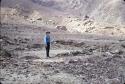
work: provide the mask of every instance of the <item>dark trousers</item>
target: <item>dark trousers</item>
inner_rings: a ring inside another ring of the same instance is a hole
[[[49,57],[50,45],[50,43],[47,43],[46,48],[46,56]]]

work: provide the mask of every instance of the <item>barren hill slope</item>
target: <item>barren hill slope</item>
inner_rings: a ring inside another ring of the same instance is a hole
[[[114,32],[110,32],[110,34],[113,33],[113,34],[116,33],[117,34],[121,32],[124,34],[125,32],[125,1],[123,0],[2,0],[1,6],[2,4],[1,13],[2,21],[5,22],[12,22],[30,24],[39,25],[39,26],[43,25],[53,27],[60,25],[66,26],[67,30],[71,32],[85,32],[94,33],[92,32],[99,33],[105,33],[109,31],[109,29],[115,29]],[[105,31],[105,28],[106,29],[108,30]],[[99,32],[102,31],[104,32]]]

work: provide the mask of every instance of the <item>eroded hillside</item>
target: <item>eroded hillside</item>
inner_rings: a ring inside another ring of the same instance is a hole
[[[28,24],[32,24],[40,26],[42,25],[55,28],[57,26],[64,26],[66,27],[68,31],[73,32],[82,32],[82,33],[86,32],[93,33],[102,34],[106,33],[112,35],[124,35],[125,33],[125,1],[123,0],[93,0],[49,0],[15,0],[17,1],[13,0],[2,0],[2,5],[1,12],[2,22],[8,22]],[[108,31],[113,30],[110,32]]]

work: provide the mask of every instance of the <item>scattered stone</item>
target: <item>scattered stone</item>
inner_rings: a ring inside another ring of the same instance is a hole
[[[48,63],[47,64],[43,64],[43,67],[52,67],[52,65]]]
[[[59,73],[59,70],[55,70],[54,73]]]
[[[120,59],[122,59],[122,56],[118,55],[114,55],[113,58]]]
[[[0,49],[0,56],[5,57],[11,57],[11,53],[9,51],[2,49]]]
[[[2,40],[4,39],[0,39],[0,42],[4,41]]]
[[[57,81],[56,84],[63,84],[63,82],[59,81]]]
[[[125,41],[125,39],[121,39],[119,40],[120,42]]]
[[[39,44],[34,44],[30,47],[35,48],[40,48],[44,46],[40,44]]]
[[[67,41],[61,40],[57,40],[56,43],[59,44],[65,45],[69,45],[73,47],[73,46],[77,47],[81,47],[86,44],[83,42],[78,43],[72,40]]]
[[[112,26],[108,27],[103,28],[105,29],[113,29],[115,27],[110,27]]]
[[[121,84],[119,79],[115,78],[113,79],[108,79],[106,80],[106,84]]]
[[[122,47],[125,48],[125,44],[121,44]]]
[[[55,27],[59,30],[62,30],[67,31],[67,30],[66,26],[59,26]]]
[[[20,59],[24,59],[28,60],[31,59],[29,60],[34,59],[41,59],[37,56],[23,56],[25,57],[21,57]]]
[[[75,56],[82,54],[82,52],[78,51],[73,51],[75,52],[70,52],[70,55]]]
[[[124,53],[122,50],[114,50],[116,51],[111,51],[112,54],[116,54],[120,55]]]
[[[110,60],[111,62],[112,58],[106,58],[105,61],[109,62]]]
[[[69,52],[65,53],[57,54],[56,57],[66,56],[70,56],[70,53]]]
[[[34,49],[39,48],[43,48],[45,46],[41,44],[33,44],[31,45],[27,45],[28,50],[29,49],[33,49],[32,48]]]
[[[94,52],[91,51],[91,48],[90,50],[86,49],[84,50],[82,50],[81,54],[90,55]]]
[[[15,56],[14,57],[13,59],[18,61],[11,61],[9,58],[10,61],[6,61],[6,59],[2,57],[10,58],[14,55],[10,52],[4,49],[0,49],[0,61],[2,64],[1,68],[4,70],[9,70],[4,72],[6,73],[7,72],[7,76],[3,76],[4,74],[3,72],[2,75],[4,79],[0,81],[6,81],[5,78],[7,79],[8,73],[14,74],[16,76],[14,80],[14,82],[15,82],[19,81],[16,79],[21,75],[23,79],[24,77],[22,73],[24,73],[29,76],[28,80],[32,78],[34,82],[33,76],[35,79],[39,78],[40,75],[41,77],[40,81],[41,79],[46,79],[46,81],[52,81],[48,79],[51,78],[54,74],[57,78],[62,77],[63,78],[59,73],[63,72],[67,74],[71,74],[76,77],[78,77],[77,81],[79,82],[73,84],[121,84],[121,80],[123,80],[122,83],[124,83],[124,61],[125,59],[123,58],[124,52],[122,49],[125,48],[125,45],[121,45],[123,48],[121,49],[114,47],[112,51],[111,50],[109,45],[107,45],[102,47],[102,49],[101,53],[103,53],[104,54],[100,54],[100,47],[98,47],[98,44],[92,45],[85,45],[85,43],[83,42],[79,42],[72,40],[67,41],[63,40],[60,40],[56,42],[61,45],[61,47],[65,48],[64,44],[65,45],[74,49],[80,49],[83,51],[76,51],[58,54],[57,56],[62,56],[61,59],[65,61],[61,62],[58,63],[56,62],[49,63],[51,62],[46,62],[46,63],[39,61],[36,60],[39,59],[37,60],[41,59],[37,56],[30,56],[20,57],[19,58]],[[0,38],[0,42],[2,42],[6,44],[10,47],[13,46],[12,43],[15,45],[17,49],[23,49],[27,51],[26,48],[41,48],[40,49],[45,46],[41,44],[28,44],[29,40],[30,39],[24,38],[18,38],[14,40],[14,41],[6,37],[2,38]],[[83,78],[81,77],[85,78],[87,83],[82,82],[82,83],[78,80],[79,78]],[[56,58],[46,59],[43,58],[43,60],[58,60],[58,57],[54,57]],[[62,84],[65,82],[55,81],[51,83],[58,84]],[[70,75],[65,75],[66,79],[68,79],[75,80],[71,78],[70,77]],[[75,56],[73,57],[64,57],[66,56]],[[122,79],[121,78],[120,74],[123,74]],[[10,76],[10,81],[11,79],[14,76]],[[101,76],[104,76],[104,78],[100,79]],[[15,44],[13,43],[19,43],[19,45]],[[17,78],[16,74],[17,72],[18,76]],[[57,74],[59,74],[59,77],[57,77]],[[38,75],[38,77],[35,77],[35,75]],[[26,51],[21,51],[21,53],[24,52]],[[64,29],[59,29],[62,30],[66,30]],[[29,63],[30,60],[32,63]],[[121,67],[121,70],[118,68]],[[45,73],[45,75],[41,74],[44,73]],[[44,83],[47,84],[51,84],[49,83]],[[31,45],[29,46],[27,47],[27,45]],[[15,59],[17,58],[20,60]],[[24,79],[20,80],[23,81]],[[25,54],[26,53],[22,54],[25,55]],[[33,60],[35,60],[35,61],[31,61]],[[23,60],[24,64],[22,62]],[[31,73],[32,77],[30,75]],[[38,83],[40,83],[39,80]],[[88,22],[87,25],[89,24]],[[84,56],[83,58],[81,57]],[[27,61],[24,60],[29,60]],[[110,79],[105,79],[108,78]],[[2,63],[1,61],[2,59]]]
[[[0,36],[1,42],[0,40],[2,46],[3,45],[8,45],[9,44],[10,45],[14,45],[15,44],[9,37],[5,36]]]
[[[91,64],[95,63],[95,60],[93,59],[89,59],[91,58],[87,59],[88,64],[89,63],[93,63]]]
[[[37,20],[42,20],[42,18],[38,18]]]
[[[70,58],[69,63],[77,63],[79,61],[71,59]]]

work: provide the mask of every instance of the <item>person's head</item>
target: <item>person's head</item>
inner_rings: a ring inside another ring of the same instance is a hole
[[[46,35],[50,35],[50,32],[46,32]]]

